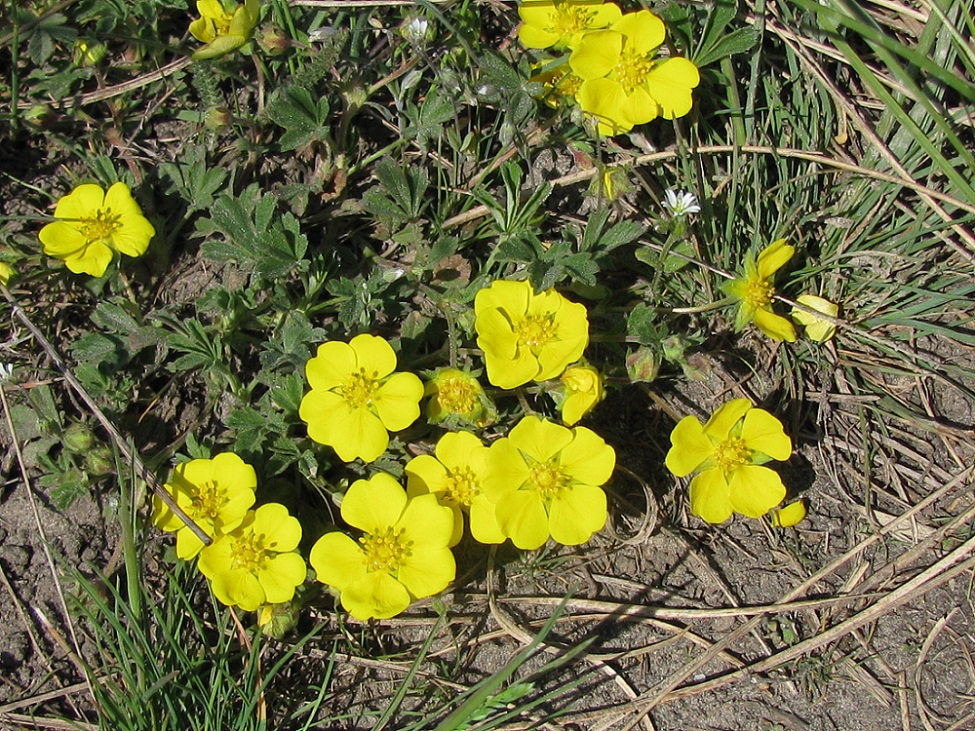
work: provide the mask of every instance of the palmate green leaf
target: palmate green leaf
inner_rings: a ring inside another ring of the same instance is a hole
[[[332,123],[331,106],[327,97],[321,96],[316,99],[308,89],[302,86],[292,85],[280,96],[270,103],[266,113],[269,119],[286,130],[279,141],[282,152],[296,149],[317,140],[328,139]]]

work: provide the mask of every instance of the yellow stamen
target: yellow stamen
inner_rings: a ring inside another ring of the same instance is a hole
[[[363,548],[370,571],[381,571],[394,574],[400,569],[405,559],[409,558],[412,553],[411,549],[412,543],[403,536],[403,530],[396,531],[392,528],[388,528],[380,533],[367,535],[360,537],[359,541]]]
[[[371,407],[375,393],[379,387],[378,374],[374,372],[371,376],[367,374],[364,368],[360,368],[358,372],[354,372],[341,390],[342,395],[351,408]]]
[[[725,474],[729,474],[740,467],[750,463],[751,462],[752,452],[746,445],[744,439],[732,436],[723,441],[717,448],[715,452],[715,460],[718,466]]]
[[[98,210],[94,217],[84,218],[81,219],[81,232],[89,243],[108,240],[116,232],[121,228],[120,220],[121,216],[117,214],[113,214],[110,208]]]
[[[556,337],[557,329],[553,312],[542,314],[529,315],[516,324],[515,331],[519,346],[526,346],[531,348],[543,346]]]

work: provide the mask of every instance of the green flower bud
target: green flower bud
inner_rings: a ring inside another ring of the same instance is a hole
[[[630,379],[635,382],[651,382],[655,380],[659,373],[661,362],[660,356],[651,348],[644,346],[629,355],[626,360],[626,367],[627,373]]]
[[[91,429],[81,422],[75,422],[68,427],[64,432],[62,437],[64,446],[68,451],[79,454],[84,453],[91,449],[94,442],[95,436]]]

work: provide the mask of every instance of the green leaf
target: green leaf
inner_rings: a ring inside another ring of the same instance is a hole
[[[751,51],[758,42],[758,33],[754,28],[748,27],[738,29],[721,38],[712,46],[700,52],[693,60],[696,65],[701,68],[717,62],[726,57]]]

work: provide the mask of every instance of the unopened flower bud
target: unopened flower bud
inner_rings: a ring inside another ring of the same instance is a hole
[[[98,446],[84,454],[84,466],[87,473],[93,476],[102,476],[112,474],[116,468],[111,450],[105,446]]]
[[[65,429],[63,436],[63,444],[66,449],[72,452],[80,454],[88,451],[92,446],[94,442],[94,435],[90,428],[81,422],[75,422]]]
[[[263,29],[257,39],[258,44],[267,56],[278,56],[283,54],[291,47],[291,40],[280,27],[272,26]]]
[[[204,123],[207,128],[215,132],[220,132],[228,128],[231,124],[233,120],[233,116],[227,108],[223,107],[213,107],[208,110],[205,116]]]
[[[661,360],[658,354],[650,347],[641,347],[627,357],[626,362],[626,367],[627,373],[630,379],[635,382],[651,382],[656,379],[660,369]]]

